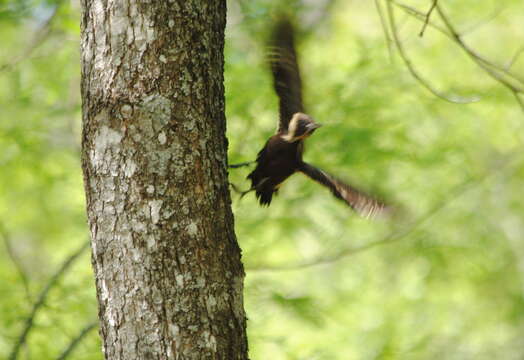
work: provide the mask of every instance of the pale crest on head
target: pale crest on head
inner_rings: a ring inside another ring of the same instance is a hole
[[[280,137],[285,140],[289,142],[293,142],[304,138],[310,135],[316,128],[321,127],[310,116],[302,112],[298,112],[293,115],[288,126],[287,132]]]

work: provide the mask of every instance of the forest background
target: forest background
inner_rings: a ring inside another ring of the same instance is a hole
[[[230,163],[251,160],[276,127],[277,103],[266,64],[265,40],[274,14],[284,10],[295,15],[299,29],[298,48],[307,109],[323,126],[309,141],[305,159],[398,205],[403,216],[374,221],[359,218],[318,185],[296,174],[280,191],[270,209],[258,207],[252,195],[240,200],[233,194],[236,229],[247,271],[245,294],[251,359],[522,359],[524,355],[524,115],[524,3],[520,0],[440,1],[435,9],[433,0],[378,1],[340,0],[323,1],[229,0],[225,56],[226,100]],[[0,358],[9,358],[17,346],[19,359],[101,359],[95,292],[87,245],[88,238],[80,161],[80,128],[79,5],[76,1],[0,0],[0,241]],[[248,169],[230,170],[230,180],[241,187]]]

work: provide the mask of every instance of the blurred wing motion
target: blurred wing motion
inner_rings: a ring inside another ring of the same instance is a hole
[[[294,113],[303,112],[301,88],[301,82],[294,44],[293,26],[289,20],[284,18],[276,24],[273,34],[269,44],[269,62],[273,76],[274,88],[279,98],[279,107],[280,117],[279,121],[278,132],[283,133],[287,131],[289,122]]]
[[[361,216],[368,218],[387,211],[386,205],[349,185],[342,182],[319,169],[307,163],[303,163],[299,170],[300,171],[312,179],[330,189],[334,196],[344,201]]]

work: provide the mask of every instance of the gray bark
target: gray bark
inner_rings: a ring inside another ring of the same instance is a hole
[[[92,248],[92,262],[95,274],[103,348],[106,359],[247,359],[247,345],[242,293],[244,273],[234,232],[227,177],[223,74],[223,54],[225,19],[225,0],[171,0],[167,1],[107,0],[82,0],[82,74],[83,128],[82,161]]]

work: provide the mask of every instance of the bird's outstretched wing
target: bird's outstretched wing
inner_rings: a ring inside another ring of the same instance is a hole
[[[344,201],[359,214],[367,218],[386,212],[387,208],[385,204],[375,199],[361,191],[339,180],[319,169],[307,163],[303,163],[299,169],[299,170],[307,176],[330,189],[334,196]]]
[[[296,112],[304,112],[302,103],[301,82],[294,44],[294,32],[292,23],[286,18],[282,18],[276,24],[271,38],[269,42],[269,62],[273,76],[274,88],[279,98],[279,112],[280,116],[279,120],[278,131],[283,132],[287,131],[288,125],[291,118]]]

